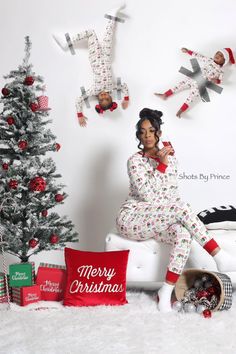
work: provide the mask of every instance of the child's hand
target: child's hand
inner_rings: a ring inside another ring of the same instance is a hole
[[[219,79],[215,78],[211,78],[210,81],[216,84],[219,84]]]
[[[127,100],[123,100],[121,104],[123,109],[126,109],[128,107],[129,103],[129,101]]]
[[[181,47],[181,51],[184,53],[187,53],[188,51],[188,49],[183,47],[182,49]]]
[[[78,119],[78,120],[81,127],[86,127],[87,123],[86,120],[87,122],[87,117],[83,116]]]

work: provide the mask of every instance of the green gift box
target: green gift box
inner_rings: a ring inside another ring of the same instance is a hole
[[[10,286],[13,287],[30,286],[34,284],[34,276],[35,272],[34,268],[34,262],[29,262],[31,263],[21,263],[11,264],[9,267]]]

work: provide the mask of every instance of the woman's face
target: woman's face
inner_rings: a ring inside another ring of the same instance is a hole
[[[151,150],[155,148],[156,148],[157,137],[156,136],[156,131],[154,127],[151,124],[149,120],[144,120],[141,125],[141,127],[140,140],[144,147],[144,150]],[[158,130],[157,135],[160,136],[161,134],[160,130],[159,132]]]

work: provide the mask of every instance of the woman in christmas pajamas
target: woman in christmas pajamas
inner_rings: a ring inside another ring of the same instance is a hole
[[[217,84],[221,83],[223,76],[223,71],[222,67],[228,63],[228,62],[235,63],[232,51],[230,48],[226,48],[219,51],[215,54],[213,59],[202,55],[193,51],[189,50],[185,48],[182,48],[182,52],[187,53],[193,57],[198,58],[203,64],[202,71],[204,78]],[[187,77],[181,81],[175,86],[164,93],[164,94],[156,93],[154,94],[164,99],[165,99],[174,94],[185,89],[190,89],[189,95],[186,100],[184,104],[181,106],[176,115],[180,118],[182,113],[188,109],[190,104],[200,97],[198,86],[197,82],[193,79]]]
[[[160,149],[158,144],[161,133],[160,127],[162,123],[161,117],[163,113],[145,108],[140,113],[140,119],[137,124],[137,128],[136,135],[140,142],[138,147],[142,150],[129,157],[127,166],[130,183],[130,192],[129,197],[121,206],[117,219],[117,230],[124,237],[139,241],[153,238],[160,242],[168,243],[172,245],[165,283],[158,292],[159,300],[159,307],[160,311],[166,312],[171,310],[170,298],[175,283],[182,272],[189,255],[192,241],[194,238],[210,255],[214,256],[219,271],[236,270],[236,261],[218,246],[215,240],[210,237],[204,225],[197,216],[191,209],[190,205],[182,201],[179,195],[177,181],[177,162],[172,146],[166,146]]]
[[[129,99],[129,95],[128,88],[126,83],[121,84],[118,88],[117,83],[113,82],[111,62],[112,60],[112,48],[114,31],[116,26],[117,13],[126,6],[123,5],[109,12],[109,18],[104,37],[102,42],[100,43],[94,30],[86,30],[78,34],[70,40],[74,48],[79,42],[84,39],[88,41],[89,59],[93,74],[93,85],[80,96],[76,101],[76,107],[78,119],[81,126],[86,126],[86,118],[83,113],[83,106],[86,100],[95,95],[98,99],[99,104],[95,106],[96,111],[101,114],[106,110],[110,109],[111,112],[117,108],[117,103],[113,101],[111,94],[118,89],[122,92],[124,97],[122,103],[122,108],[125,109],[128,107]],[[69,50],[68,43],[57,36],[53,37],[63,50]]]

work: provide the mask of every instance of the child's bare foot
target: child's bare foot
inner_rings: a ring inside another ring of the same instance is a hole
[[[158,96],[164,100],[166,100],[167,96],[164,94],[158,93],[154,93],[154,95]]]
[[[177,117],[180,118],[181,118],[181,114],[183,113],[181,109],[179,110],[178,111],[176,114]]]

